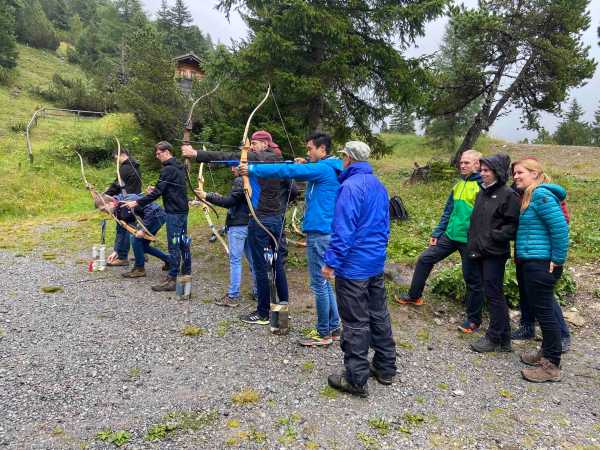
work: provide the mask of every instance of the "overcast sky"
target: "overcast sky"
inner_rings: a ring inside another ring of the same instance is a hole
[[[247,28],[237,13],[232,13],[229,22],[222,13],[214,9],[217,0],[189,0],[187,3],[192,14],[196,25],[204,32],[210,34],[214,42],[219,42],[228,45],[234,40],[239,40],[247,35]],[[594,76],[585,86],[571,91],[571,98],[576,98],[585,112],[584,119],[591,122],[595,111],[600,107],[600,66]],[[428,24],[425,37],[418,40],[416,47],[409,50],[407,55],[414,56],[433,53],[438,48],[442,39],[447,19],[443,18]],[[517,141],[525,137],[534,137],[534,133],[520,129],[519,112],[513,111],[508,115],[499,119],[492,129],[492,135],[511,141]],[[584,34],[584,44],[591,46],[590,55],[600,64],[600,47],[598,43],[599,39],[596,31],[600,23],[600,7],[591,8],[592,25]],[[554,131],[560,119],[545,113],[542,117],[542,123],[550,132]],[[160,6],[161,0],[141,0],[149,14],[154,14]],[[464,0],[461,2],[468,6],[477,6],[477,0]],[[599,0],[593,0],[589,3],[598,5]],[[167,3],[173,4],[172,0]]]

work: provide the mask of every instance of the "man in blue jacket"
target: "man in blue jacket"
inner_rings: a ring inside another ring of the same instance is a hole
[[[301,341],[301,345],[312,347],[317,346],[327,346],[340,339],[340,322],[337,305],[333,289],[329,281],[323,277],[321,270],[324,265],[324,254],[331,237],[331,227],[336,196],[339,187],[338,176],[342,170],[342,160],[330,156],[331,138],[328,134],[317,132],[306,138],[306,146],[310,162],[299,160],[300,164],[254,164],[248,168],[242,167],[242,173],[246,172],[258,178],[273,179],[291,179],[308,182],[305,194],[306,210],[303,223],[303,230],[307,236],[307,255],[311,289],[315,296],[317,315],[317,334]]]
[[[321,270],[326,278],[336,278],[336,294],[343,325],[343,332],[341,346],[344,353],[345,372],[328,376],[328,383],[333,388],[362,397],[368,397],[367,381],[370,373],[382,384],[390,386],[396,373],[395,349],[389,312],[387,306],[383,272],[389,235],[389,200],[385,186],[373,175],[373,171],[367,160],[371,151],[367,144],[357,141],[349,141],[342,150],[344,170],[339,178],[341,184],[336,201],[330,246],[325,253],[325,267]],[[371,365],[368,359],[369,345],[375,350]]]

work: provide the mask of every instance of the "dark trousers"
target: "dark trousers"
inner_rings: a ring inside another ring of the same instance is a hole
[[[158,258],[164,262],[170,264],[170,256],[161,251],[155,247],[151,246],[151,241],[141,238],[131,236],[131,245],[135,258],[135,267],[142,268],[145,266],[144,255],[149,254]],[[155,235],[160,229],[165,222],[165,218],[161,216],[162,217],[156,218],[146,225],[149,232]]]
[[[264,254],[271,252],[274,254],[275,247],[272,238],[251,218],[248,227],[248,240],[250,249],[252,256],[252,263],[256,281],[258,301],[257,309],[258,313],[261,317],[268,317],[270,309],[270,301],[271,287],[269,281],[269,271],[271,267]],[[279,241],[280,246],[279,253],[274,262],[274,269],[275,283],[277,294],[279,301],[284,303],[288,302],[288,292],[287,277],[285,271],[286,249],[282,242],[285,239],[279,239],[284,219],[280,216],[272,216],[270,217],[260,218],[262,223]]]
[[[368,352],[370,347],[374,350],[373,365],[384,375],[396,375],[396,358],[395,343],[393,339],[390,317],[387,306],[383,273],[365,280],[352,280],[336,277],[335,288],[339,312],[342,320],[343,328],[341,347],[344,354],[344,363],[348,382],[358,386],[364,386],[367,382],[370,372],[369,367]]]
[[[166,213],[166,229],[167,233],[168,249],[170,257],[169,270],[168,275],[174,278],[179,274],[180,267],[183,258],[182,276],[191,274],[191,258],[184,258],[182,257],[185,250],[182,237],[187,234],[187,213],[179,214]]]
[[[531,300],[527,294],[524,285],[523,277],[524,267],[522,263],[518,262],[516,264],[516,273],[519,290],[519,297],[520,295],[519,304],[521,315],[520,324],[524,326],[534,327],[536,318],[534,311],[534,307]],[[553,310],[561,332],[561,338],[570,338],[570,330],[564,318],[562,310],[556,298],[553,305]]]
[[[510,322],[508,305],[505,297],[503,293],[503,284],[507,257],[503,256],[487,256],[472,259],[478,270],[485,297],[488,301],[488,306],[490,319],[490,323],[486,335],[489,340],[497,344],[510,342]]]
[[[421,297],[427,280],[435,264],[441,261],[457,251],[460,253],[462,262],[462,271],[466,286],[466,292],[465,299],[467,318],[470,322],[480,325],[482,320],[481,316],[484,298],[481,280],[478,269],[471,259],[466,256],[466,244],[449,239],[446,235],[442,235],[438,240],[436,246],[429,246],[418,258],[413,275],[409,292],[409,296],[413,299],[417,299]]]
[[[539,322],[542,333],[542,348],[543,356],[550,361],[558,366],[560,364],[562,347],[561,344],[561,335],[559,323],[557,319],[554,307],[556,300],[554,296],[554,288],[562,274],[563,267],[555,267],[552,273],[549,272],[549,261],[543,261],[535,260],[521,262],[523,271],[522,276],[523,283],[526,295],[531,301],[535,317]]]
[[[119,259],[123,260],[127,260],[130,246],[130,235],[127,230],[117,223],[116,225],[116,229],[114,246],[114,250],[117,254]]]

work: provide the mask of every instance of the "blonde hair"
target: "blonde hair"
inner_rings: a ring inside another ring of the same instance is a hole
[[[512,168],[514,174],[514,169],[518,164],[530,172],[537,172],[538,176],[537,178],[533,180],[532,184],[526,188],[522,196],[521,211],[524,211],[529,205],[531,201],[533,191],[541,184],[550,182],[551,178],[545,173],[541,164],[537,159],[531,158],[525,158],[513,163]]]
[[[473,149],[469,149],[465,151],[464,151],[462,155],[466,155],[473,158],[473,159],[478,161],[482,158],[483,154],[478,151]]]

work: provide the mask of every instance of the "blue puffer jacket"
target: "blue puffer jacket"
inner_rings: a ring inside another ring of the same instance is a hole
[[[516,258],[524,260],[550,260],[556,264],[563,264],[566,258],[569,244],[569,227],[564,216],[560,203],[566,196],[566,189],[556,184],[545,183],[540,185],[533,191],[531,201],[526,210],[521,213],[516,238]]]
[[[339,180],[341,184],[336,200],[331,241],[324,257],[326,264],[334,269],[336,276],[347,279],[358,280],[364,280],[383,272],[390,229],[389,224],[389,203],[388,194],[384,186],[373,174],[371,166],[366,162],[359,162],[351,164],[340,176]]]
[[[329,157],[316,163],[296,164],[259,164],[249,165],[249,174],[261,178],[293,179],[300,181],[308,181],[305,194],[306,210],[303,222],[303,231],[330,234],[336,198],[340,183],[337,178],[342,171],[342,160],[335,158]]]

